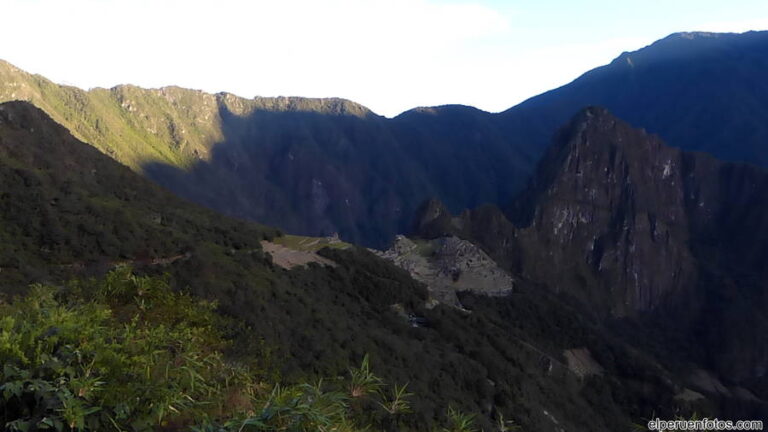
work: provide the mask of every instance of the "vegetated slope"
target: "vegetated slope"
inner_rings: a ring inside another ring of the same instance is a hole
[[[341,99],[268,98],[243,99],[223,92],[215,95],[173,87],[149,90],[131,86],[85,91],[55,84],[38,75],[31,75],[9,64],[0,62],[0,100],[29,100],[71,130],[74,135],[184,197],[224,213],[270,224],[296,234],[329,235],[337,231],[347,241],[382,246],[406,226],[418,204],[428,196],[441,195],[456,210],[486,201],[497,202],[508,199],[527,179],[533,158],[501,135],[492,115],[472,108],[459,106],[416,110],[393,120],[380,117],[360,105]]]
[[[768,32],[738,34],[679,33],[670,36],[636,52],[622,54],[610,64],[591,71],[567,85],[531,99],[504,112],[495,115],[464,106],[417,108],[392,119],[383,118],[352,102],[339,99],[271,98],[245,99],[223,93],[215,95],[174,87],[149,90],[131,86],[85,91],[56,84],[0,61],[0,100],[24,99],[36,104],[80,138],[184,197],[227,214],[273,225],[292,233],[322,236],[338,232],[344,240],[371,246],[385,247],[395,235],[405,230],[419,204],[428,197],[439,197],[453,213],[485,203],[504,204],[523,188],[558,127],[580,108],[601,104],[635,125],[659,134],[670,145],[688,150],[705,151],[725,160],[742,161],[768,166],[768,128],[765,121],[768,86],[763,78],[768,72]]]
[[[768,326],[763,311],[768,304],[768,288],[764,263],[768,261],[768,172],[746,164],[721,162],[705,154],[684,152],[665,146],[658,137],[630,127],[601,108],[589,108],[580,113],[559,133],[529,187],[505,213],[490,205],[452,217],[436,200],[426,203],[417,222],[416,231],[427,237],[452,234],[477,242],[493,257],[521,276],[546,285],[551,291],[576,299],[603,320],[637,324],[636,330],[652,335],[648,344],[661,348],[658,359],[672,363],[678,358],[716,372],[729,389],[728,396],[753,394],[765,401],[768,397],[764,368],[768,346],[764,336]],[[680,369],[678,373],[696,375],[689,365]],[[702,387],[701,380],[693,377],[689,385]],[[744,402],[724,401],[724,405],[748,404]]]
[[[16,102],[0,105],[0,235],[3,246],[0,252],[0,278],[8,285],[26,284],[30,279],[39,280],[90,267],[104,267],[111,262],[130,261],[148,262],[173,260],[206,243],[214,243],[224,247],[243,249],[258,249],[261,239],[274,237],[279,231],[253,223],[244,223],[228,218],[180,199],[104,155],[96,149],[73,138],[66,129],[54,122],[41,111],[28,103]]]
[[[687,150],[707,152],[722,160],[748,162],[768,168],[768,124],[764,120],[768,114],[768,85],[764,78],[768,69],[768,31],[740,33],[675,33],[635,52],[624,52],[609,64],[589,71],[569,84],[534,97],[499,114],[517,140],[523,140],[535,148],[542,149],[549,145],[551,135],[577,111],[587,106],[604,106],[620,118],[660,136],[669,145]]]
[[[680,389],[678,378],[568,305],[522,281],[511,296],[491,298],[464,293],[460,300],[472,313],[441,305],[427,310],[425,288],[406,273],[363,249],[323,249],[318,252],[336,266],[309,265],[288,270],[274,265],[258,244],[276,233],[270,229],[216,215],[179,200],[73,137],[32,105],[19,102],[0,105],[0,172],[3,176],[2,207],[3,264],[0,274],[4,293],[20,293],[25,283],[45,280],[58,284],[63,278],[106,270],[116,261],[132,263],[140,273],[167,273],[171,287],[218,302],[219,311],[242,323],[231,331],[236,343],[229,349],[235,358],[265,356],[287,382],[305,381],[313,377],[337,377],[368,353],[374,370],[390,383],[409,384],[414,412],[402,419],[408,427],[420,431],[442,422],[449,404],[478,415],[477,422],[488,430],[502,414],[533,430],[617,430],[654,412],[671,416],[680,409],[706,411],[709,401],[686,402],[673,399]],[[581,376],[568,368],[565,350],[587,349],[604,370],[601,376]],[[403,311],[422,318],[416,328],[401,315]],[[84,261],[97,262],[100,266],[79,265]]]

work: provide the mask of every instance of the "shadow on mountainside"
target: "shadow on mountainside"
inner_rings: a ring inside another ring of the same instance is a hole
[[[212,147],[208,160],[201,160],[189,169],[182,169],[161,163],[144,164],[143,168],[148,177],[179,195],[228,215],[258,221],[297,234],[321,236],[339,233],[344,240],[368,246],[384,246],[398,233],[406,230],[418,205],[429,197],[440,197],[453,212],[485,203],[504,203],[523,186],[538,156],[524,153],[502,133],[495,115],[471,108],[455,106],[411,111],[391,120],[367,112],[355,115],[341,112],[255,110],[243,117],[234,113],[219,99],[219,112],[224,139]]]
[[[258,109],[242,117],[230,113],[224,98],[218,97],[224,139],[212,149],[209,160],[184,171],[152,163],[144,167],[149,176],[182,196],[226,213],[276,225],[290,232],[315,235],[339,233],[343,239],[370,246],[385,246],[395,234],[406,230],[416,208],[427,198],[438,198],[454,213],[483,204],[507,204],[523,187],[551,140],[552,134],[578,110],[589,105],[605,106],[619,117],[662,137],[669,145],[690,151],[704,151],[721,159],[768,166],[766,108],[768,89],[763,78],[768,67],[768,31],[741,34],[676,33],[643,49],[618,56],[612,63],[588,72],[567,85],[532,98],[504,112],[495,115],[460,105],[415,109],[389,120],[357,106],[339,110],[309,99],[301,110]],[[516,222],[526,224],[531,215],[515,213]]]

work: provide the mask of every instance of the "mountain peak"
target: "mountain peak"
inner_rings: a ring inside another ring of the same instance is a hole
[[[768,39],[768,31],[753,31],[742,33],[721,33],[697,31],[674,33],[639,50],[627,53],[622,53],[612,64],[630,59],[629,65],[634,67],[640,64],[657,64],[672,61],[695,61],[699,62],[705,59],[719,60],[730,57],[736,54],[759,58],[764,57],[764,51],[760,49],[756,50],[751,49],[755,43],[764,44]]]
[[[613,149],[635,150],[654,145],[658,148],[660,144],[659,139],[648,135],[643,129],[636,129],[615,116],[606,108],[599,106],[588,106],[577,113],[568,124],[558,132],[555,145],[553,147],[553,151],[560,151],[564,149],[568,152],[587,151],[594,151],[600,153]]]
[[[540,164],[538,174],[514,211],[515,223],[530,228],[539,238],[536,243],[547,244],[555,253],[550,257],[556,265],[566,267],[576,256],[587,254],[583,276],[587,280],[597,274],[611,287],[614,297],[610,305],[612,312],[622,315],[632,310],[649,310],[655,307],[667,290],[673,290],[682,286],[667,279],[675,275],[681,281],[689,281],[691,277],[690,255],[682,246],[687,240],[682,172],[683,164],[679,150],[665,146],[658,137],[632,127],[602,107],[589,107],[581,111],[558,134],[552,147]],[[604,295],[591,292],[586,297],[605,299]],[[543,268],[537,270],[544,276],[549,269]],[[541,256],[531,262],[545,259]]]
[[[10,63],[0,58],[0,93],[11,91],[11,93],[15,93],[19,85],[19,81],[25,80],[32,75],[22,70]]]

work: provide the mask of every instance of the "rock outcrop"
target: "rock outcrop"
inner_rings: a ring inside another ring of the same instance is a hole
[[[581,281],[576,295],[590,302],[610,309],[614,315],[651,310],[658,306],[667,294],[680,291],[696,283],[695,258],[688,247],[690,232],[686,208],[684,164],[679,150],[665,146],[658,137],[633,129],[601,108],[590,108],[578,115],[560,132],[523,199],[517,201],[513,213],[521,229],[519,235],[523,247],[525,274],[534,280],[545,281],[556,290],[565,289],[575,280]]]

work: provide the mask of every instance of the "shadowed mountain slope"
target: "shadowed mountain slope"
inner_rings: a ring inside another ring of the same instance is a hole
[[[456,210],[488,201],[497,202],[510,198],[528,176],[533,159],[507,140],[499,131],[492,115],[472,108],[456,106],[415,110],[393,120],[383,118],[352,102],[339,99],[270,98],[245,99],[222,93],[214,95],[173,87],[147,90],[131,86],[85,91],[52,83],[41,76],[28,74],[6,63],[0,63],[0,100],[22,99],[31,101],[74,132],[76,136],[186,198],[222,212],[281,227],[287,231],[302,234],[328,235],[338,231],[345,240],[366,244],[383,245],[406,226],[418,204],[429,196],[440,195]]]
[[[631,321],[643,323],[646,332],[656,328],[665,347],[677,345],[686,358],[717,371],[721,378],[733,385],[745,385],[765,399],[768,346],[764,337],[768,324],[762,311],[768,306],[768,276],[764,263],[768,261],[768,172],[750,165],[721,162],[706,154],[684,152],[664,145],[658,137],[632,128],[601,108],[589,108],[575,117],[568,126],[561,129],[528,188],[506,212],[490,205],[453,216],[435,200],[423,205],[415,230],[426,238],[452,234],[478,243],[493,257],[515,273],[541,283],[562,296],[576,299],[604,321],[629,316]]]
[[[149,177],[183,196],[229,214],[277,225],[289,232],[324,234],[339,232],[345,240],[365,244],[384,245],[394,233],[402,231],[420,202],[433,195],[446,197],[448,205],[455,210],[488,201],[495,202],[512,194],[511,187],[524,180],[516,150],[499,133],[487,114],[467,107],[447,107],[426,112],[415,112],[395,120],[303,111],[279,112],[257,109],[244,116],[235,115],[223,108],[221,112],[224,140],[212,149],[210,159],[196,164],[187,171],[164,164],[146,164],[143,169]],[[490,142],[495,143],[495,151],[489,151]]]
[[[609,64],[589,71],[569,84],[534,97],[500,114],[513,136],[540,150],[549,144],[551,135],[577,111],[589,105],[604,106],[617,116],[662,137],[669,145],[687,150],[707,152],[722,160],[747,162],[768,167],[768,104],[768,84],[764,79],[768,66],[768,31],[740,33],[676,33],[637,51],[623,53]]]

